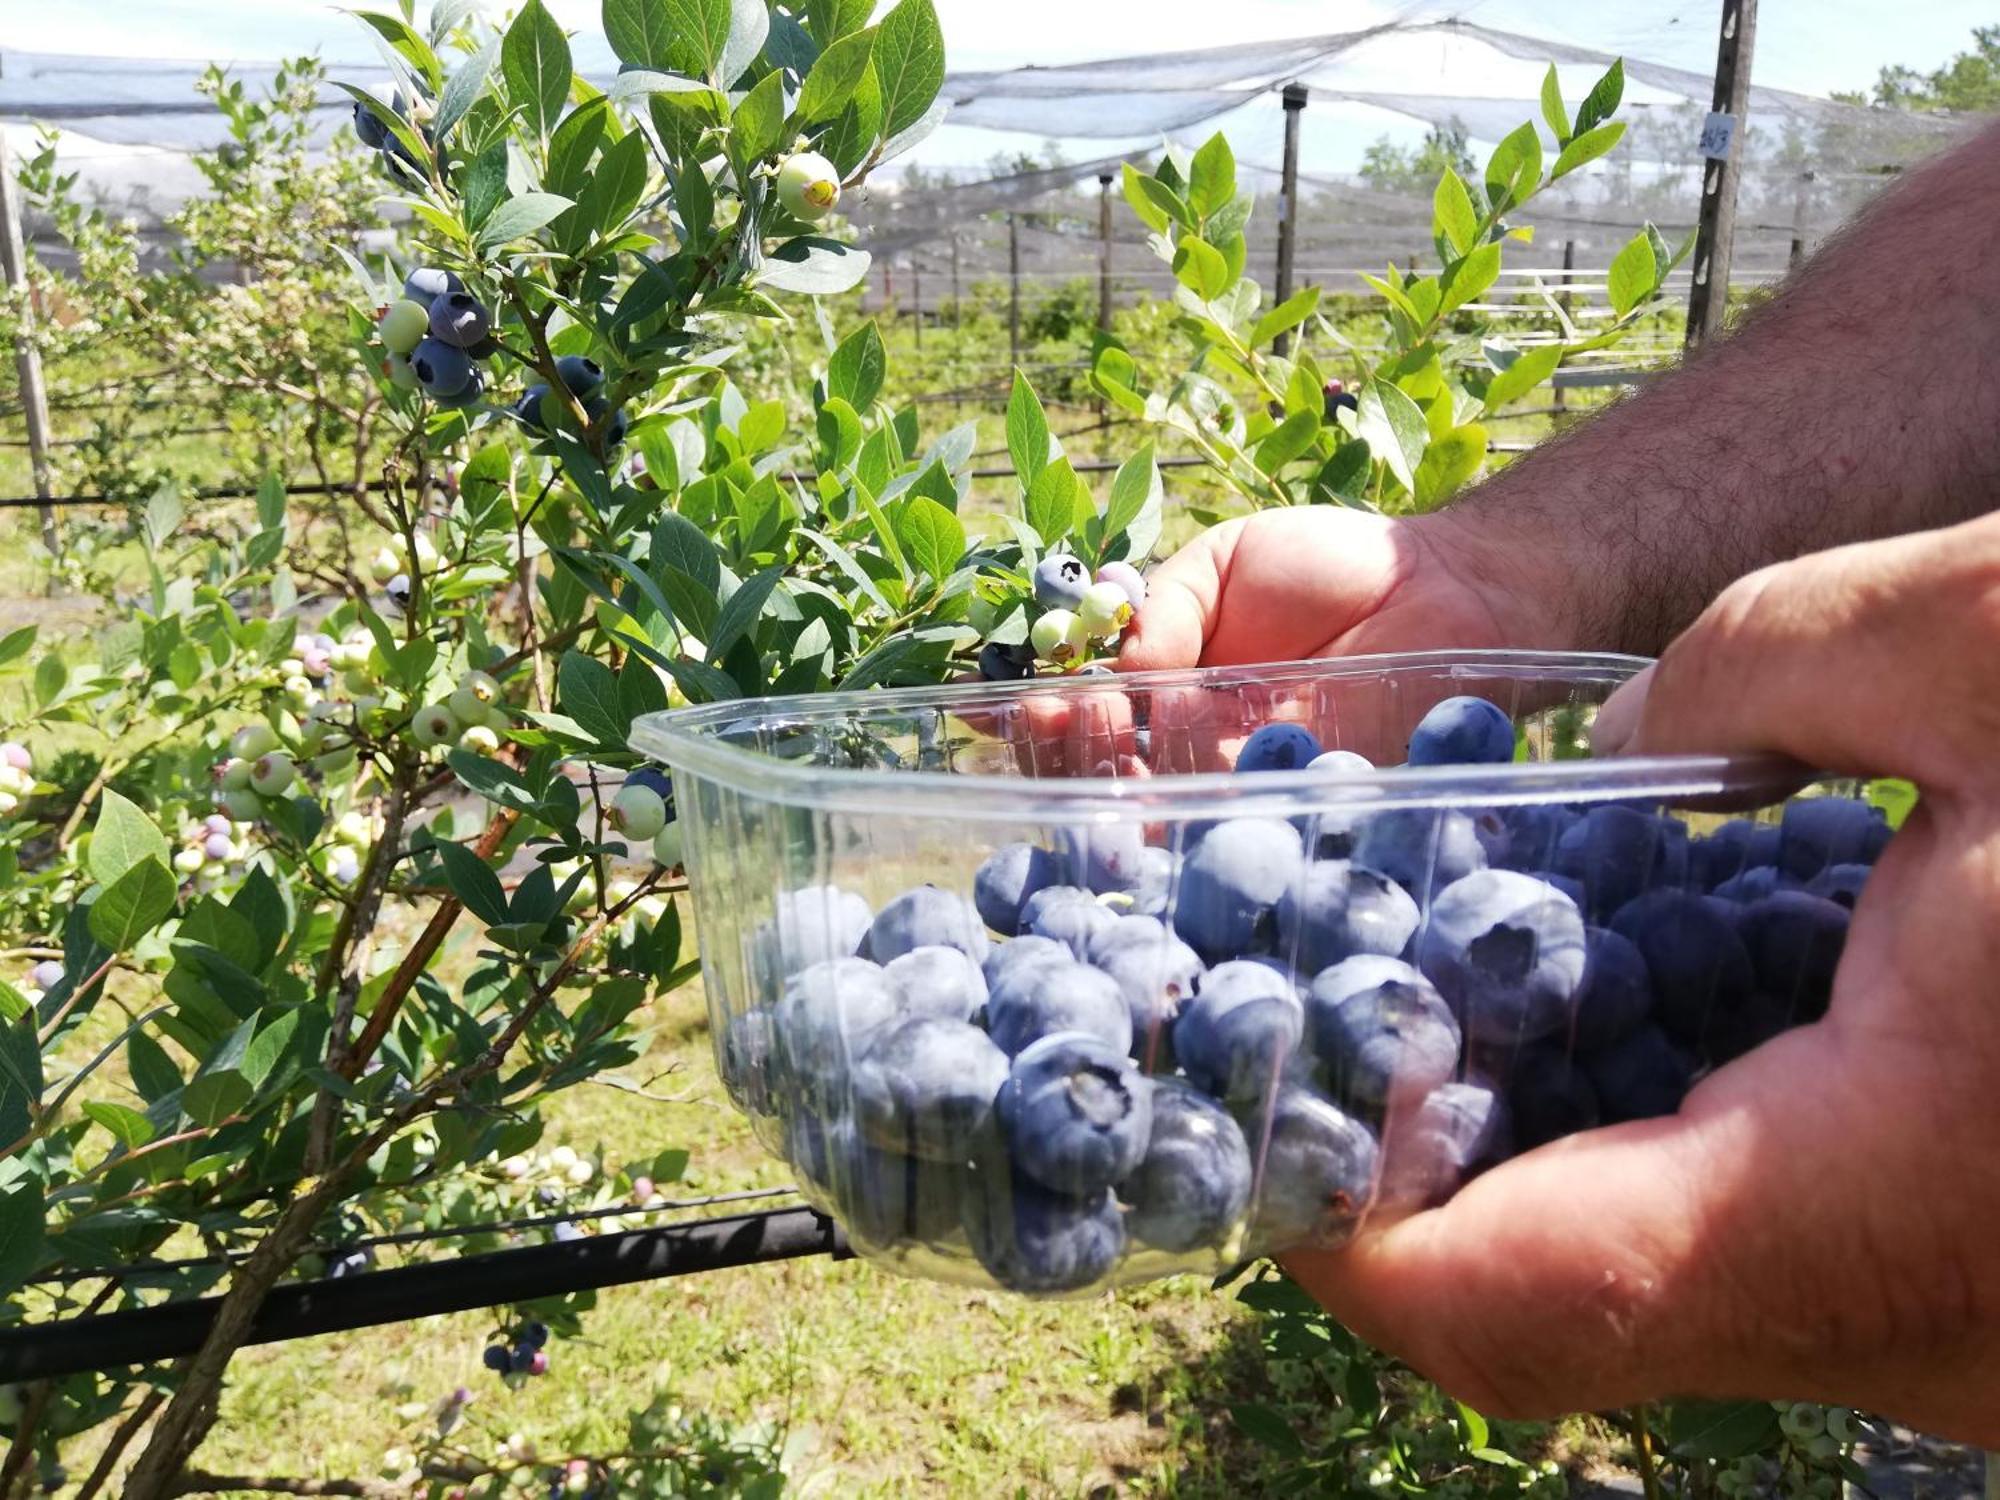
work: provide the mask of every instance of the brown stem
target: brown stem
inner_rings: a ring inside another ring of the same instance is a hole
[[[148,1392],[118,1427],[78,1493],[76,1500],[92,1500],[107,1484],[116,1465],[138,1433],[168,1399],[165,1392],[156,1389]]]
[[[4,1463],[0,1463],[0,1496],[11,1496],[22,1487],[34,1454],[33,1438],[51,1395],[52,1387],[50,1381],[37,1381],[31,1387]]]
[[[267,1477],[212,1474],[198,1471],[191,1471],[184,1474],[166,1494],[176,1496],[244,1492],[307,1496],[341,1496],[364,1497],[368,1500],[390,1500],[394,1497],[406,1497],[411,1492],[388,1481]]]

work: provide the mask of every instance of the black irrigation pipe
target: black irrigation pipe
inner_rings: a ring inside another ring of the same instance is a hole
[[[85,506],[125,506],[145,503],[135,499],[122,499],[106,495],[72,495],[41,497],[30,496],[0,497],[0,509]],[[285,495],[337,496],[350,495],[358,489],[378,493],[389,488],[384,482],[370,480],[357,483],[312,483],[288,486]],[[257,487],[234,487],[204,487],[187,492],[188,498],[199,500],[240,500],[257,498]]]
[[[581,1291],[821,1255],[852,1258],[845,1235],[832,1220],[806,1207],[740,1215],[277,1287],[264,1300],[245,1343],[268,1344]],[[9,1383],[149,1364],[191,1354],[201,1346],[223,1298],[209,1297],[120,1312],[0,1329],[0,1381]]]

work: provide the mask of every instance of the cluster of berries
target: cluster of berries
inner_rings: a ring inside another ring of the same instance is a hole
[[[977,661],[981,677],[989,681],[1021,680],[1035,675],[1037,661],[1065,670],[1085,668],[1094,644],[1112,645],[1146,600],[1144,577],[1128,562],[1109,562],[1092,573],[1082,560],[1071,553],[1057,552],[1044,557],[1033,574],[1034,599],[1042,611],[1032,623],[1027,643],[988,642]]]
[[[624,442],[630,423],[624,408],[613,410],[608,397],[603,394],[606,373],[596,361],[584,355],[565,355],[556,360],[556,375],[567,392],[581,403],[584,414],[594,427],[602,424],[607,448],[616,448]],[[510,408],[513,417],[532,437],[545,437],[558,430],[564,403],[556,400],[552,387],[544,381],[531,384]]]
[[[11,814],[33,790],[36,783],[32,770],[32,759],[26,747],[17,742],[0,742],[0,815]]]
[[[529,1378],[546,1374],[551,1360],[546,1347],[549,1337],[548,1325],[538,1322],[530,1322],[522,1325],[512,1337],[489,1345],[484,1351],[483,1363],[486,1368],[501,1375],[511,1387],[517,1388]]]
[[[485,393],[485,376],[480,364],[500,351],[492,336],[493,320],[489,307],[466,289],[457,274],[443,268],[419,267],[405,279],[403,298],[379,310],[376,335],[384,356],[380,363],[382,374],[395,389],[418,389],[441,406],[460,408],[475,405]]]
[[[183,845],[172,858],[172,868],[200,891],[214,890],[244,858],[246,850],[242,839],[247,829],[219,811],[199,821],[191,821],[182,829]]]
[[[244,726],[231,739],[229,756],[215,767],[217,809],[236,822],[249,823],[263,818],[266,800],[282,797],[297,780],[297,767],[292,757],[282,748],[277,732],[261,720]]]

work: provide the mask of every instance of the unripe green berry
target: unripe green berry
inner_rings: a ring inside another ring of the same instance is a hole
[[[626,785],[615,795],[607,818],[613,828],[636,841],[652,840],[666,824],[666,806],[658,792],[644,785]]]
[[[431,704],[418,710],[411,721],[411,734],[421,747],[431,748],[457,739],[460,727],[448,707],[442,704]]]
[[[217,797],[217,805],[234,820],[241,822],[255,821],[263,815],[263,800],[256,791],[246,787],[222,790]]]
[[[1038,657],[1053,664],[1065,664],[1080,657],[1088,647],[1088,633],[1081,619],[1071,611],[1059,609],[1046,612],[1036,621],[1031,631],[1031,642]]]
[[[279,741],[276,733],[269,725],[261,722],[255,722],[244,726],[236,732],[231,741],[231,752],[234,757],[253,761],[278,747]]]
[[[370,563],[370,574],[373,582],[379,585],[384,585],[404,570],[400,553],[386,546],[376,552]]]
[[[393,355],[407,356],[428,333],[430,321],[430,308],[413,300],[404,299],[391,304],[383,315],[378,326],[378,336],[384,349]]]
[[[499,736],[493,729],[483,724],[471,724],[461,732],[458,742],[460,748],[487,756],[497,753],[500,746]]]
[[[816,152],[800,152],[789,157],[780,168],[777,177],[777,191],[780,201],[794,216],[809,222],[817,222],[830,214],[839,203],[841,190],[838,171],[826,157]]]
[[[1115,635],[1129,623],[1134,613],[1131,601],[1124,588],[1113,582],[1101,582],[1092,585],[1085,593],[1075,613],[1093,638],[1102,639]]]
[[[253,765],[250,778],[250,786],[259,795],[269,797],[279,796],[289,789],[295,779],[296,769],[290,756],[280,751],[273,751],[260,757]]]
[[[677,820],[665,825],[654,838],[652,851],[654,860],[665,869],[679,868],[684,862],[683,851],[682,824]]]
[[[225,762],[218,779],[218,788],[225,793],[246,790],[250,785],[252,770],[252,761],[238,757],[234,757]]]
[[[173,868],[182,875],[194,875],[201,870],[205,862],[205,856],[202,850],[197,848],[184,848],[176,853],[173,860]]]

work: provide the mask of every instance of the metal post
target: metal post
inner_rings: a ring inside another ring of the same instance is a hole
[[[883,269],[883,308],[885,317],[893,320],[895,304],[893,273],[893,263],[886,258],[882,261]]]
[[[1817,176],[1811,169],[1803,169],[1799,177],[1795,195],[1793,223],[1788,263],[1788,269],[1796,270],[1805,258],[1810,186]]]
[[[1112,326],[1112,203],[1111,190],[1113,175],[1107,171],[1099,174],[1100,190],[1099,235],[1100,243],[1099,329],[1108,334]]]
[[[1984,1500],[2000,1500],[2000,1452],[1987,1451],[1984,1456]]]
[[[1731,117],[1733,127],[1726,154],[1706,162],[1685,342],[1690,350],[1721,330],[1726,314],[1756,24],[1756,0],[1723,0],[1712,108],[1715,114]]]
[[[923,345],[924,315],[921,280],[921,264],[913,255],[911,262],[911,293],[913,304],[912,313],[914,321],[915,346],[920,351]]]
[[[955,331],[960,328],[962,319],[962,302],[960,276],[960,241],[955,233],[950,240],[951,262],[952,325]]]
[[[35,310],[31,293],[23,297],[21,331],[15,345],[15,359],[24,413],[36,496],[46,501],[55,491],[49,450],[52,445],[45,384],[33,326]],[[19,198],[7,152],[4,130],[0,130],[0,270],[10,291],[23,291],[27,284],[27,265]],[[43,545],[53,561],[59,554],[60,540],[54,507],[44,503],[39,509]],[[48,588],[54,592],[54,575],[52,571]]]
[[[1563,274],[1561,288],[1557,300],[1566,321],[1569,317],[1572,309],[1572,298],[1570,289],[1575,265],[1575,243],[1573,239],[1566,239],[1563,246],[1562,268]],[[1553,387],[1553,403],[1559,410],[1566,405],[1565,388],[1558,384]]]
[[[1008,233],[1010,363],[1018,367],[1020,359],[1020,337],[1021,269],[1018,218],[1010,212],[1007,217]]]
[[[1280,207],[1278,232],[1275,304],[1283,304],[1293,293],[1298,216],[1298,167],[1300,116],[1307,103],[1308,91],[1304,85],[1295,83],[1286,85],[1282,93],[1284,125]],[[1274,352],[1282,357],[1289,351],[1289,333],[1280,333],[1274,341]]]

